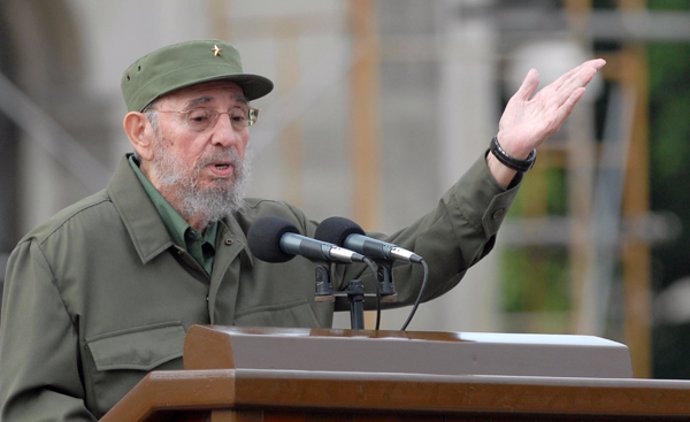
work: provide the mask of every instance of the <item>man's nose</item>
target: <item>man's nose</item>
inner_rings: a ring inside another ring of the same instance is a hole
[[[218,118],[213,128],[212,139],[212,143],[217,145],[228,146],[235,144],[241,141],[242,137],[242,134],[240,130],[236,130],[232,124],[230,114],[223,113],[218,116]]]

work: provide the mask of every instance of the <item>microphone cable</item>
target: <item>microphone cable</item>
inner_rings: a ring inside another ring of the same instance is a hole
[[[423,294],[426,289],[428,283],[429,273],[428,266],[424,259],[421,259],[420,262],[423,268],[423,278],[418,295],[406,320],[402,326],[400,331],[405,331],[407,327],[411,321],[418,308],[423,296]]]

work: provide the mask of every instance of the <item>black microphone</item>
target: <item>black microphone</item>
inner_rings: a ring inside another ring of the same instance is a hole
[[[249,228],[247,238],[250,250],[259,259],[269,262],[284,262],[290,260],[297,254],[313,260],[345,262],[364,262],[367,258],[360,254],[327,242],[314,239],[301,235],[296,227],[288,221],[278,217],[266,217],[258,220]]]
[[[348,219],[341,217],[329,217],[321,222],[316,230],[315,237],[316,239],[338,245],[360,253],[374,260],[400,260],[415,263],[419,263],[423,261],[422,257],[412,252],[389,243],[366,236],[362,228],[354,222]]]

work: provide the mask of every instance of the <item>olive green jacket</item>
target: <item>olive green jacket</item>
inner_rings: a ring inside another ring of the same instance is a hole
[[[305,235],[313,236],[317,225],[299,210],[283,202],[249,198],[245,208],[219,225],[213,271],[209,276],[191,256],[175,245],[129,164],[123,158],[107,188],[67,208],[25,236],[12,253],[8,263],[0,324],[0,420],[6,422],[44,420],[65,421],[89,421],[102,416],[150,370],[180,368],[185,329],[193,324],[259,326],[330,327],[335,303],[314,301],[314,264],[301,256],[280,264],[261,262],[248,251],[246,232],[259,217],[276,216],[291,220]],[[502,190],[492,179],[483,157],[447,192],[432,211],[408,227],[384,239],[423,256],[430,267],[430,284],[425,300],[441,295],[458,283],[467,269],[492,249],[496,232],[517,189]],[[423,276],[419,265],[397,265],[394,274],[400,305],[413,303]],[[333,282],[337,289],[344,289],[349,279],[368,276],[367,267],[342,264],[334,272]]]

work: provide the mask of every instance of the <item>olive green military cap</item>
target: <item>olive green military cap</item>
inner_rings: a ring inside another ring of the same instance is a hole
[[[236,48],[225,42],[218,40],[195,40],[162,47],[142,57],[129,66],[122,76],[121,87],[124,99],[129,111],[141,111],[158,97],[184,87],[204,82],[219,80],[228,80],[240,85],[247,100],[253,100],[268,94],[273,88],[272,81],[262,76],[244,73],[242,67],[240,55]]]

